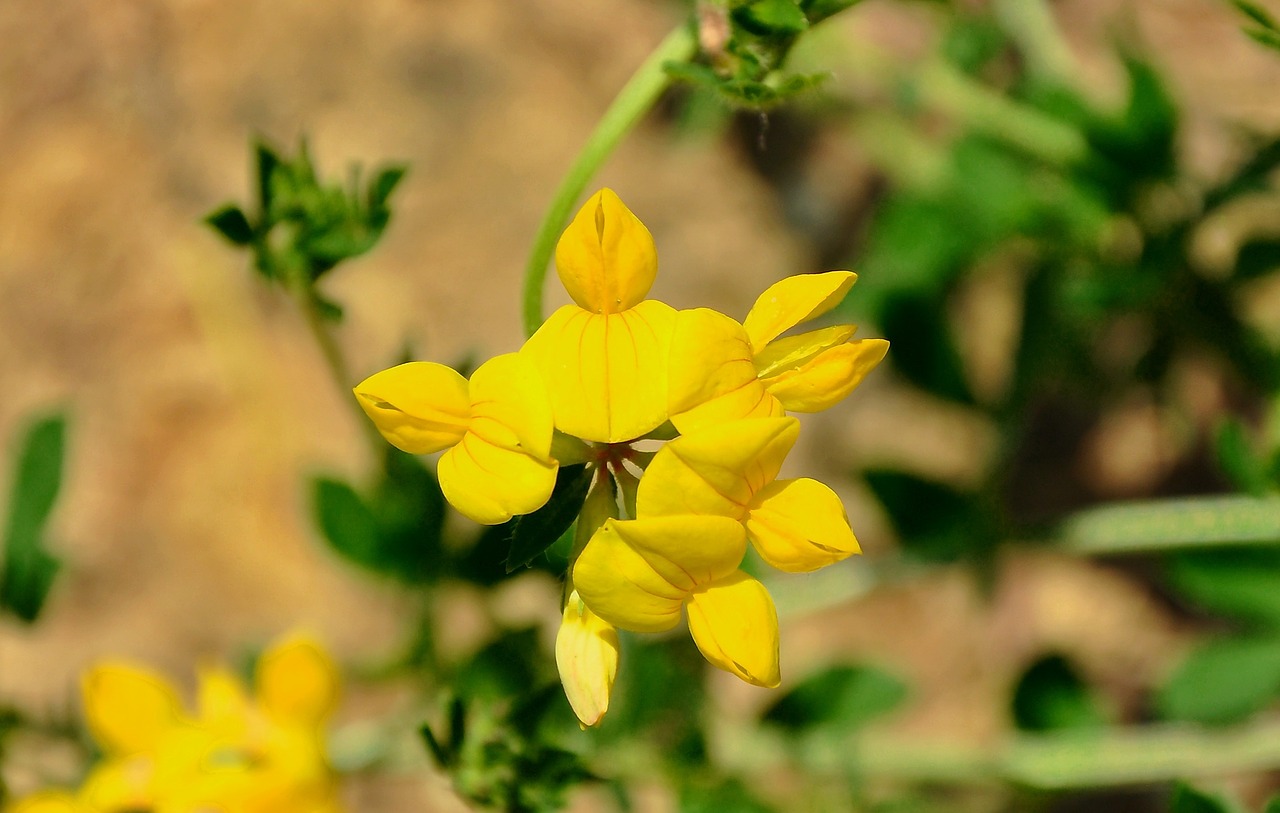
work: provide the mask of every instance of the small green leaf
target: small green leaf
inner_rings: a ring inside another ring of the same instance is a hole
[[[811,25],[815,24],[838,13],[858,4],[862,0],[802,0],[801,7]]]
[[[1275,796],[1265,806],[1262,813],[1280,813],[1280,796]]]
[[[254,238],[254,230],[244,213],[241,209],[233,204],[227,204],[205,217],[205,222],[218,232],[226,239],[236,245],[248,245],[252,243]]]
[[[408,172],[405,166],[390,166],[382,169],[370,184],[368,194],[368,207],[371,212],[385,212],[387,202],[391,194]]]
[[[1201,792],[1184,783],[1180,782],[1175,785],[1171,798],[1169,809],[1170,813],[1235,813],[1234,808],[1218,797]]]
[[[1212,641],[1193,651],[1173,675],[1157,696],[1157,706],[1166,718],[1211,724],[1223,724],[1242,720],[1271,704],[1280,694],[1280,637],[1270,637],[1224,639]]]
[[[1020,729],[1038,732],[1061,730],[1091,730],[1103,727],[1106,721],[1089,690],[1066,659],[1057,655],[1050,655],[1039,660],[1027,669],[1016,686],[1012,702],[1014,719]]]
[[[1260,44],[1276,50],[1280,50],[1280,32],[1272,29],[1246,29],[1245,34]]]
[[[1181,594],[1197,605],[1219,614],[1280,629],[1280,548],[1232,548],[1202,551],[1186,551],[1167,558],[1165,568],[1170,584]]]
[[[510,552],[506,560],[506,569],[508,573],[527,565],[536,557],[556,542],[571,525],[583,506],[594,472],[588,470],[584,463],[570,466],[562,466],[558,471],[553,493],[546,504],[532,513],[521,517],[516,521],[511,541]]]
[[[1265,9],[1250,0],[1231,0],[1237,9],[1249,17],[1256,23],[1266,28],[1273,30],[1280,30],[1275,21]]]
[[[325,478],[317,478],[313,485],[313,501],[319,526],[323,534],[335,551],[359,564],[375,568],[380,561],[377,521],[369,507],[355,490],[346,482]]]
[[[449,768],[451,764],[451,756],[444,748],[435,735],[428,724],[424,724],[420,727],[419,731],[424,743],[434,758],[437,766],[443,769]]]
[[[268,228],[271,224],[269,217],[272,208],[274,179],[278,168],[282,163],[277,151],[265,142],[258,139],[254,145],[258,200],[265,223]]]
[[[45,548],[45,528],[54,507],[61,484],[65,444],[66,418],[60,414],[37,421],[28,431],[18,454],[10,495],[2,568],[0,572],[0,607],[6,608],[27,623],[33,622],[41,610],[60,564]]]
[[[758,0],[743,9],[744,16],[749,20],[749,27],[756,31],[762,29],[762,33],[785,35],[793,35],[805,31],[809,25],[808,19],[795,0]]]
[[[990,549],[999,535],[993,525],[994,519],[982,506],[977,495],[961,492],[949,486],[907,473],[889,470],[871,470],[863,473],[866,483],[885,508],[905,548],[914,555],[930,561],[953,561],[971,557],[979,557]]]
[[[1243,423],[1238,418],[1228,417],[1219,426],[1216,435],[1216,451],[1219,465],[1235,487],[1254,496],[1263,496],[1271,484],[1266,463],[1256,451],[1253,443]]]
[[[865,665],[841,665],[828,668],[808,677],[778,700],[764,713],[763,720],[795,733],[805,729],[829,726],[843,730],[853,730],[898,707],[907,695],[907,686],[896,677],[877,668]]]

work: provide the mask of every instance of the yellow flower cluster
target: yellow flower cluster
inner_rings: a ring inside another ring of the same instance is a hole
[[[847,396],[888,351],[884,339],[852,340],[855,327],[842,324],[792,336],[783,333],[836,307],[857,278],[846,271],[790,277],[766,289],[742,323],[706,308],[678,312],[662,302],[645,299],[657,273],[656,251],[648,230],[611,190],[603,189],[586,203],[562,236],[555,255],[559,276],[574,302],[557,310],[517,353],[499,356],[480,366],[468,382],[446,366],[418,361],[377,373],[354,389],[363,408],[389,442],[410,453],[443,452],[437,472],[448,502],[477,522],[493,524],[536,510],[550,499],[559,465],[586,462],[595,476],[578,521],[573,562],[566,576],[566,607],[556,645],[557,662],[568,699],[584,725],[595,725],[606,711],[618,664],[617,628],[638,632],[668,631],[686,615],[692,638],[709,662],[753,684],[771,687],[779,684],[777,612],[764,586],[739,569],[749,542],[767,563],[787,572],[808,572],[859,552],[839,499],[827,486],[808,478],[777,480],[784,459],[796,441],[800,424],[786,413],[821,411]],[[653,454],[632,445],[645,438],[670,440]]]
[[[174,686],[162,674],[122,661],[105,662],[89,669],[81,678],[86,723],[104,755],[77,791],[46,790],[16,801],[5,813],[316,813],[341,813],[336,783],[325,757],[323,724],[336,703],[338,688],[335,668],[325,651],[308,638],[294,637],[277,644],[262,655],[255,674],[256,693],[251,698],[238,678],[220,666],[200,672],[196,712],[187,712]]]

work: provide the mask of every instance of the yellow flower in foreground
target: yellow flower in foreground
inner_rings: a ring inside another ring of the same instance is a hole
[[[619,642],[616,629],[587,608],[575,590],[570,596],[565,608],[562,623],[557,635],[555,650],[558,671],[570,704],[583,726],[592,726],[599,722],[607,710],[618,666],[619,654]]]
[[[114,660],[91,668],[82,678],[86,723],[105,754],[77,793],[43,792],[20,801],[7,813],[121,813],[143,810],[159,813],[339,813],[335,782],[326,760],[323,745],[323,724],[337,700],[337,677],[330,659],[318,645],[305,638],[293,638],[271,648],[258,663],[256,697],[250,699],[235,677],[220,669],[209,670],[200,676],[199,707],[195,714],[187,713],[174,688],[164,677],[145,668]]]
[[[671,441],[658,451],[640,482],[637,500],[638,518],[686,515],[726,516],[743,522],[750,541],[764,560],[782,571],[807,573],[861,551],[838,496],[826,485],[808,478],[776,480],[784,460],[798,438],[799,422],[792,417],[776,418],[748,418],[698,430]]]
[[[623,442],[645,435],[667,420],[667,360],[675,310],[662,302],[644,299],[656,276],[657,260],[651,234],[611,189],[603,189],[586,202],[557,244],[556,263],[559,276],[574,302],[557,310],[528,341],[520,353],[533,361],[547,383],[557,428],[568,435],[595,442]]]
[[[439,461],[438,476],[445,498],[463,514],[482,524],[497,524],[541,507],[553,491],[558,464],[549,455],[553,432],[552,412],[545,387],[535,370],[517,354],[503,354],[483,363],[468,381],[448,366],[429,362],[409,362],[375,374],[354,388],[357,399],[385,439],[402,450],[416,455],[446,450]]]
[[[611,519],[592,537],[574,565],[574,584],[587,607],[610,625],[637,632],[657,632],[676,627],[686,606],[689,628],[694,641],[709,662],[756,686],[775,687],[780,683],[777,614],[766,587],[738,569],[746,549],[746,532],[739,521],[722,516],[673,516],[624,521]]]
[[[743,324],[708,308],[679,312],[673,331],[669,388],[669,410],[672,423],[682,432],[738,418],[780,416],[787,411],[816,413],[845,398],[885,356],[889,343],[881,339],[850,340],[857,327],[850,325],[839,325],[779,339],[789,329],[829,311],[839,303],[856,280],[856,274],[845,270],[789,277],[771,286],[758,298]]]

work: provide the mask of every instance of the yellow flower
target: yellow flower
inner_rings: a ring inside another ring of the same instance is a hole
[[[338,698],[336,671],[324,650],[307,638],[295,637],[273,647],[262,656],[256,673],[257,693],[251,699],[234,676],[222,669],[207,670],[200,676],[199,709],[192,715],[183,706],[174,687],[162,676],[144,668],[117,660],[92,667],[82,678],[86,723],[104,753],[77,794],[45,791],[18,802],[8,813],[122,813],[144,809],[160,813],[339,813],[336,784],[323,753],[323,724]]]
[[[384,437],[399,449],[417,455],[446,450],[439,461],[438,476],[445,498],[463,514],[482,524],[497,524],[541,507],[553,491],[558,464],[549,455],[553,432],[552,413],[546,390],[536,371],[518,354],[504,354],[485,362],[475,371],[469,382],[449,367],[431,362],[410,362],[374,374],[355,388],[356,399]]]
[[[644,299],[653,282],[658,264],[651,234],[612,190],[603,189],[586,202],[557,244],[556,265],[561,280],[574,302],[557,310],[528,341],[520,353],[531,359],[546,381],[558,430],[587,441],[612,443],[636,439],[667,421],[667,360],[675,311],[664,303]]]
[[[808,478],[775,480],[786,457],[798,437],[799,423],[794,417],[743,419],[700,429],[669,442],[655,456],[640,482],[637,501],[638,518],[687,515],[727,516],[743,522],[749,539],[765,561],[784,572],[809,572],[861,551],[838,496],[826,485]]]
[[[576,591],[571,593],[564,611],[563,621],[556,637],[555,655],[560,678],[571,706],[584,727],[597,724],[606,712],[617,671],[619,656],[619,642],[616,629],[587,608]]]
[[[781,416],[787,411],[816,413],[845,398],[885,356],[889,343],[881,339],[850,340],[857,327],[850,325],[839,325],[779,339],[780,334],[837,306],[853,284],[857,275],[847,271],[834,271],[821,274],[792,276],[772,285],[758,298],[743,324],[713,310],[699,309],[679,312],[673,331],[669,386],[669,409],[671,421],[682,433],[736,418]]]
[[[746,532],[739,521],[723,516],[668,516],[624,521],[609,519],[591,539],[574,565],[574,583],[585,605],[608,624],[636,632],[660,632],[676,626],[686,606],[690,632],[699,649],[710,663],[756,685],[773,688],[779,684],[778,631],[776,611],[765,586],[738,569],[746,548]]]

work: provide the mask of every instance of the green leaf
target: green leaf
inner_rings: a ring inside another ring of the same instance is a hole
[[[1262,813],[1280,813],[1280,796],[1275,796],[1265,806]]]
[[[830,727],[845,731],[854,730],[898,707],[907,696],[907,686],[896,677],[877,668],[865,665],[838,665],[809,676],[769,707],[762,719],[793,733],[813,728]]]
[[[1201,792],[1184,783],[1180,782],[1175,785],[1171,798],[1169,809],[1170,813],[1235,813],[1234,808],[1218,797]]]
[[[359,564],[376,568],[380,560],[377,522],[369,507],[355,490],[347,482],[321,477],[313,482],[313,502],[319,527],[333,549],[348,559]]]
[[[1216,449],[1219,466],[1236,488],[1255,496],[1263,496],[1272,484],[1266,461],[1255,450],[1254,445],[1243,422],[1234,417],[1226,417],[1219,426],[1216,435]]]
[[[24,622],[31,623],[37,618],[61,564],[45,548],[45,529],[60,490],[64,458],[66,423],[65,416],[58,414],[35,422],[26,434],[17,458],[10,494],[0,585],[0,607],[8,609]]]
[[[679,813],[775,813],[776,809],[760,800],[738,778],[728,778],[710,783],[705,780],[688,782],[681,790],[679,800]]]
[[[1168,557],[1165,563],[1166,575],[1171,585],[1181,594],[1197,605],[1219,614],[1280,629],[1280,548],[1229,548],[1206,551],[1187,551]]]
[[[558,470],[553,493],[545,505],[532,513],[521,517],[516,521],[511,541],[510,552],[506,560],[506,569],[508,573],[527,565],[537,556],[545,551],[559,539],[574,521],[584,504],[594,471],[588,470],[584,463],[570,466],[563,466]]]
[[[1195,650],[1174,673],[1157,697],[1157,707],[1166,718],[1212,724],[1224,724],[1242,720],[1270,705],[1280,694],[1280,636],[1223,639],[1211,641]]]
[[[1279,30],[1276,22],[1265,9],[1250,0],[1232,0],[1233,5],[1244,14],[1249,17],[1256,23],[1268,29],[1275,30]]]
[[[982,554],[990,550],[1000,536],[990,513],[984,510],[977,496],[957,491],[949,486],[906,473],[888,470],[871,470],[864,473],[866,483],[884,507],[907,550],[925,559],[935,561],[953,561]]]
[[[805,31],[809,25],[808,19],[795,0],[758,0],[742,9],[749,22],[749,27],[755,30],[760,30],[764,33],[783,35],[793,35]]]
[[[205,217],[205,222],[233,244],[242,246],[252,244],[254,237],[254,230],[244,213],[241,209],[233,204],[227,204]]]
[[[282,162],[277,151],[264,141],[257,140],[254,144],[256,174],[258,198],[265,227],[269,227],[273,224],[269,215],[272,210],[274,178]]]
[[[1030,666],[1020,679],[1015,689],[1012,703],[1015,722],[1021,730],[1040,732],[1060,730],[1094,730],[1102,728],[1106,722],[1087,686],[1063,656],[1051,655],[1040,659]]]
[[[391,194],[407,174],[407,167],[397,165],[384,168],[379,172],[369,186],[368,193],[368,207],[371,212],[385,212],[387,202]]]
[[[1280,50],[1280,32],[1272,29],[1246,29],[1245,34],[1260,44],[1276,50]]]
[[[813,25],[853,6],[858,4],[862,0],[802,0],[800,5],[810,24]]]
[[[1077,513],[1062,524],[1057,534],[1064,548],[1079,554],[1116,554],[1188,547],[1280,543],[1280,498],[1262,498],[1229,496],[1161,500],[1105,506]]]
[[[526,691],[539,680],[539,673],[545,662],[539,643],[537,627],[528,627],[515,630],[504,630],[499,637],[487,644],[460,668],[452,684],[467,698],[507,699]]]

